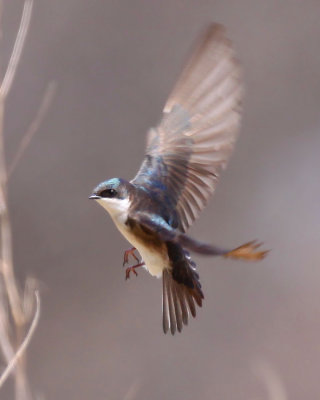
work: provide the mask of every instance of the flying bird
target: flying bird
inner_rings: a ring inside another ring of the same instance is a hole
[[[130,182],[120,178],[109,179],[99,184],[93,191],[90,198],[96,200],[110,215],[117,228],[133,247],[124,253],[124,264],[128,263],[130,255],[136,260],[136,264],[126,269],[126,280],[139,267],[144,266],[151,275],[162,279],[163,285],[162,307],[163,313],[163,329],[165,333],[180,331],[188,323],[189,315],[196,316],[196,305],[201,307],[204,297],[195,264],[191,259],[189,251],[201,254],[247,260],[261,260],[268,252],[259,250],[261,243],[252,241],[234,249],[224,249],[192,239],[186,233],[214,191],[221,171],[226,165],[235,143],[240,124],[243,89],[240,69],[231,41],[227,38],[224,26],[212,23],[201,37],[164,107],[162,118],[157,127],[149,130],[147,137],[146,155],[136,176]],[[141,254],[141,262],[134,252],[136,249]]]

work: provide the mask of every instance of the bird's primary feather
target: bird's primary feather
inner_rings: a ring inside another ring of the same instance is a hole
[[[225,254],[226,251],[194,240],[184,234],[207,203],[208,199],[214,190],[221,170],[225,167],[234,145],[240,122],[242,91],[242,85],[239,66],[230,41],[226,36],[224,27],[213,23],[204,34],[183,71],[165,105],[161,122],[157,127],[149,131],[145,158],[136,176],[131,182],[137,187],[146,189],[157,203],[165,204],[165,212],[150,214],[141,212],[149,209],[137,201],[131,208],[131,218],[138,220],[140,224],[154,231],[158,237],[177,250],[184,247],[203,254]],[[181,330],[183,322],[188,320],[188,309],[194,317],[196,313],[194,298],[201,307],[203,295],[198,277],[195,281],[200,285],[191,288],[185,282],[178,279],[177,270],[184,275],[190,274],[195,279],[196,275],[186,258],[182,257],[180,264],[170,259],[171,267],[163,270],[163,328],[166,333],[170,329],[172,334],[176,329]]]
[[[161,122],[156,128],[150,130],[148,137],[146,156],[137,175],[131,182],[136,185],[142,186],[154,191],[165,191],[172,208],[176,210],[178,215],[178,227],[181,231],[185,232],[205,206],[209,197],[214,191],[220,171],[225,167],[234,146],[240,122],[242,93],[242,83],[239,65],[230,41],[226,36],[225,30],[221,25],[212,24],[207,29],[183,71],[165,105]]]

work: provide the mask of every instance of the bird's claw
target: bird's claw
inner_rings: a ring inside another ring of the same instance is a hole
[[[138,268],[146,264],[143,262],[141,262],[136,265],[126,268],[126,273],[125,280],[129,279],[130,277],[130,273],[133,272],[137,277],[138,275],[138,274],[136,270]]]
[[[256,261],[263,259],[267,254],[270,250],[262,251],[257,251],[257,249],[264,243],[260,242],[260,243],[255,240],[244,244],[244,245],[238,247],[225,254],[224,257],[229,258],[245,260]]]
[[[134,266],[132,267],[130,267],[126,268],[126,273],[125,280],[128,280],[130,277],[130,273],[133,272],[137,277],[138,275],[137,271],[136,271]]]
[[[134,248],[129,249],[124,252],[124,256],[123,265],[124,267],[129,261],[129,255],[131,255],[138,263],[139,261],[139,260],[137,256],[136,256],[134,252],[137,249],[133,247]]]

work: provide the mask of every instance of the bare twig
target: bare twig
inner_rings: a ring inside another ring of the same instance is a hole
[[[7,366],[0,378],[0,388],[14,369],[15,371],[15,400],[28,400],[32,398],[26,375],[26,350],[38,323],[40,312],[40,301],[38,291],[30,289],[35,285],[27,280],[24,294],[20,291],[14,275],[13,262],[12,234],[7,199],[7,182],[8,178],[6,166],[3,131],[3,117],[5,100],[10,91],[20,59],[30,22],[33,4],[33,0],[25,0],[20,25],[6,72],[0,88],[0,254],[0,347],[6,361]],[[54,94],[54,84],[49,84],[39,109],[35,118],[22,140],[10,166],[9,173],[12,173],[44,117]],[[28,331],[27,327],[30,321],[34,306],[33,295],[36,300],[35,312]],[[1,11],[2,1],[0,0]]]
[[[139,390],[140,386],[141,383],[139,379],[135,379],[131,384],[128,389],[126,393],[125,392],[124,400],[134,400],[136,397],[137,399],[137,394]]]
[[[2,280],[0,280],[0,338],[1,348],[5,358],[8,364],[14,355],[14,351],[11,344],[8,333],[9,331],[8,320],[7,316],[8,316],[7,302],[6,295],[6,291]]]
[[[25,321],[22,309],[19,292],[15,280],[13,270],[12,247],[12,239],[11,228],[7,204],[7,196],[6,189],[7,177],[5,161],[5,156],[3,140],[3,123],[4,101],[10,90],[17,68],[21,55],[30,22],[33,4],[33,0],[26,0],[24,4],[21,20],[19,28],[11,56],[9,62],[0,90],[0,176],[0,206],[1,224],[0,229],[1,233],[2,271],[3,277],[7,291],[11,310],[14,320],[18,326],[24,325]]]
[[[268,395],[268,400],[286,400],[288,399],[286,390],[283,382],[280,377],[276,372],[274,368],[265,361],[262,360],[254,363],[253,368],[254,373],[262,380],[266,388]]]
[[[7,182],[5,164],[4,160],[5,158],[4,153],[2,127],[1,126],[0,139],[0,193],[1,205],[0,212],[1,222],[0,227],[1,237],[0,242],[2,262],[1,263],[1,270],[6,288],[13,317],[17,325],[20,326],[25,322],[19,293],[13,271],[12,242],[12,235],[8,209],[7,204],[6,181]],[[0,113],[3,111],[3,102],[0,106]],[[0,115],[1,121],[3,119]]]
[[[32,12],[33,0],[25,0],[20,24],[11,56],[9,62],[0,90],[0,97],[5,99],[10,90],[19,62],[24,45],[30,23]]]
[[[44,94],[40,105],[36,115],[28,129],[24,135],[14,156],[13,159],[8,168],[7,178],[8,180],[13,173],[23,154],[30,143],[34,135],[38,130],[42,122],[46,115],[51,104],[56,91],[56,82],[53,81],[48,84]]]
[[[23,354],[29,344],[32,337],[34,333],[38,323],[40,315],[40,297],[38,292],[37,290],[35,291],[36,307],[34,317],[31,324],[28,332],[26,336],[13,357],[0,377],[0,388],[6,380],[10,374],[12,372],[18,361]]]

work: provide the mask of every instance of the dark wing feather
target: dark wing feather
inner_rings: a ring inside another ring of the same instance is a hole
[[[195,283],[193,288],[189,287],[173,278],[173,272],[168,269],[163,271],[163,329],[165,334],[170,330],[172,335],[174,335],[177,329],[180,333],[184,325],[188,325],[189,313],[194,317],[196,316],[196,310],[195,301],[200,308],[202,306],[203,294],[197,277],[195,274],[192,278]],[[186,259],[182,269],[193,271],[192,270]],[[173,270],[175,267],[173,264]]]
[[[146,229],[151,231],[162,241],[167,243],[168,251],[169,252],[168,242],[174,245],[178,245],[184,249],[187,249],[193,252],[204,255],[219,256],[230,258],[255,261],[263,259],[269,251],[260,250],[261,243],[256,242],[258,241],[251,241],[244,244],[233,249],[223,249],[219,247],[196,240],[169,225],[160,215],[153,214],[146,212],[131,212],[127,220],[131,220],[139,224]]]
[[[225,30],[221,25],[213,24],[207,30],[182,73],[163,110],[163,117],[157,128],[149,130],[146,157],[137,175],[131,182],[137,185],[159,193],[161,201],[166,201],[169,206],[177,212],[176,226],[184,233],[207,203],[209,196],[213,193],[220,172],[225,166],[234,146],[240,121],[240,107],[242,96],[242,87],[239,67],[230,40],[226,38]]]
[[[181,247],[203,255],[219,256],[226,255],[233,250],[228,249],[223,249],[219,247],[196,240],[184,233],[182,233],[178,230],[173,228],[159,215],[149,213],[140,211],[134,212],[131,211],[128,216],[128,221],[136,223],[157,235],[160,240],[164,242],[170,242]]]
[[[163,324],[163,329],[164,333],[167,333],[170,327],[170,323],[169,304],[169,299],[168,299],[170,295],[169,280],[167,279],[163,276],[163,287],[162,304]]]

